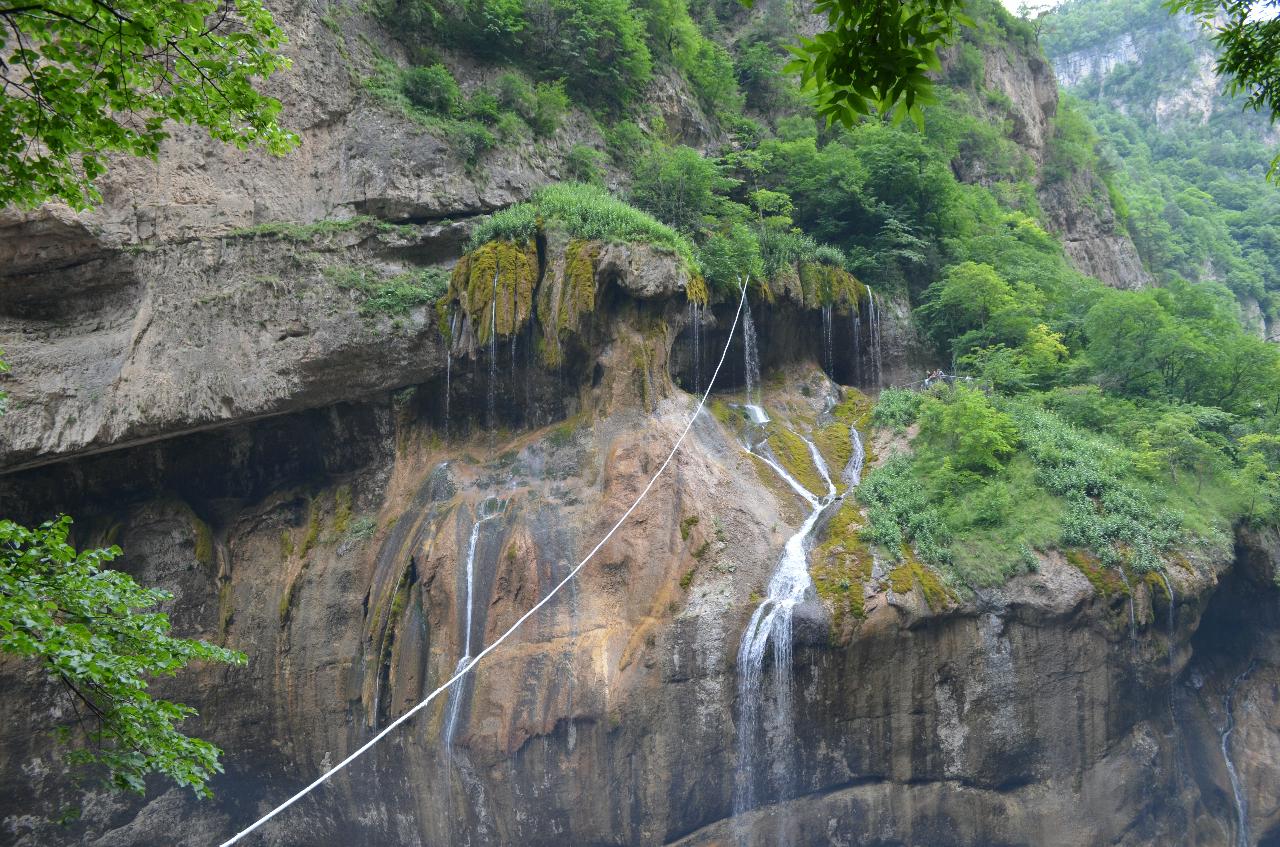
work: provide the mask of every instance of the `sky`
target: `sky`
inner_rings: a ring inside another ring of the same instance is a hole
[[[1012,12],[1017,13],[1018,9],[1024,3],[1034,9],[1051,8],[1059,4],[1062,0],[1002,0],[1007,9]]]

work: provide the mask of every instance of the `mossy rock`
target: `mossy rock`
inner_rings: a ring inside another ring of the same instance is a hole
[[[798,275],[804,306],[811,308],[835,306],[843,313],[860,310],[860,305],[868,296],[866,287],[844,269],[823,263],[801,262],[798,266]]]
[[[1100,596],[1109,599],[1114,596],[1127,596],[1130,592],[1121,576],[1114,570],[1107,567],[1093,554],[1077,548],[1066,550],[1066,558],[1069,564],[1082,572]]]
[[[814,462],[808,446],[802,438],[791,430],[775,422],[767,425],[768,443],[777,461],[812,494],[819,497],[827,495],[827,487]]]
[[[687,300],[702,306],[707,305],[710,299],[710,293],[709,288],[704,277],[699,273],[691,271],[685,289]]]
[[[477,343],[485,345],[496,335],[500,338],[510,337],[522,329],[532,315],[534,292],[538,282],[540,270],[536,247],[532,241],[521,244],[496,239],[484,244],[462,257],[454,269],[450,283],[450,299],[456,299],[470,319]]]
[[[902,563],[887,574],[890,587],[895,593],[904,594],[919,589],[930,611],[937,611],[945,608],[951,598],[950,593],[937,574],[918,559],[909,545],[904,544],[901,549]]]
[[[561,340],[564,334],[579,331],[582,317],[594,311],[596,304],[596,272],[602,247],[601,242],[573,239],[565,243],[563,265],[553,262],[538,293],[537,313],[542,335],[539,352],[544,363],[550,368],[561,364],[563,357]]]
[[[838,642],[848,634],[850,626],[865,618],[864,585],[872,576],[874,560],[870,547],[860,538],[861,514],[855,505],[846,503],[827,525],[822,541],[811,554],[810,574],[819,598],[831,612],[833,633]]]

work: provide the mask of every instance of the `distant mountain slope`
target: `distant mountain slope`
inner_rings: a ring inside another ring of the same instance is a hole
[[[1097,128],[1101,158],[1111,171],[1108,175],[1116,204],[1148,268],[1162,280],[1177,276],[1204,282],[1221,282],[1241,301],[1243,319],[1260,333],[1270,334],[1280,291],[1280,272],[1275,259],[1280,241],[1280,193],[1265,183],[1265,175],[1280,139],[1264,116],[1242,110],[1242,100],[1227,97],[1213,69],[1214,48],[1210,37],[1185,16],[1171,17],[1158,0],[1074,0],[1060,6],[1048,19],[1042,43],[1062,84]]]

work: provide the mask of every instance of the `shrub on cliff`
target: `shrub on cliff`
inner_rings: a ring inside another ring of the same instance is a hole
[[[438,63],[427,67],[417,67],[406,70],[401,79],[401,84],[404,95],[414,106],[433,113],[445,116],[453,115],[457,111],[461,102],[461,95],[459,87],[451,72],[442,64]]]
[[[539,188],[531,199],[494,214],[474,231],[471,242],[473,249],[495,238],[522,243],[535,237],[540,229],[557,228],[576,238],[609,242],[644,243],[667,249],[681,256],[690,268],[696,268],[692,246],[686,238],[649,215],[613,197],[597,186],[572,183],[562,183]]]

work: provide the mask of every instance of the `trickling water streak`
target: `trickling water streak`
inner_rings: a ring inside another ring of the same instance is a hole
[[[862,383],[861,337],[861,310],[855,307],[851,310],[852,332],[852,346],[853,384],[860,387]]]
[[[833,329],[832,325],[833,315],[833,306],[827,305],[822,308],[823,334],[823,367],[830,377],[834,372],[833,351]]]
[[[738,656],[738,691],[740,712],[737,728],[737,769],[735,775],[733,811],[736,816],[757,806],[755,776],[758,764],[770,762],[774,788],[781,794],[791,789],[794,778],[794,725],[792,669],[793,647],[793,617],[796,606],[815,595],[807,560],[809,536],[826,507],[836,500],[836,489],[822,456],[813,443],[803,437],[814,463],[828,489],[821,499],[808,490],[763,450],[757,451],[751,443],[745,447],[769,466],[811,506],[811,512],[797,532],[789,538],[767,589],[767,595],[754,612],[741,641]],[[765,692],[763,668],[765,652],[771,645],[773,657],[771,719],[776,731],[764,741],[766,749],[757,751],[757,737],[765,728],[760,711]],[[844,479],[858,481],[865,455],[859,435],[852,430],[853,454],[843,473]],[[769,420],[760,406],[746,406],[754,422],[761,425]]]
[[[872,361],[872,374],[877,389],[883,388],[882,367],[881,328],[880,310],[874,293],[871,288],[867,286],[869,313],[869,329],[870,353]]]
[[[1126,593],[1128,597],[1128,609],[1131,638],[1131,645],[1136,647],[1137,638],[1136,631],[1136,620],[1134,596],[1130,581],[1122,566],[1118,570],[1120,577],[1126,589]]]
[[[753,404],[759,406],[760,370],[756,333],[749,304],[743,308],[744,328],[744,364],[747,400],[749,405]]]
[[[471,645],[472,641],[474,597],[474,578],[475,556],[482,525],[501,514],[501,510],[494,507],[499,505],[495,498],[488,498],[480,503],[477,509],[477,517],[470,534],[465,568],[466,598],[466,606],[463,639],[463,651],[455,669],[455,675],[472,657]],[[446,762],[452,757],[452,743],[466,685],[460,685],[452,688],[447,708],[443,739]]]
[[[1171,700],[1174,674],[1175,656],[1175,618],[1176,600],[1171,584],[1165,572],[1162,570],[1158,571],[1168,596],[1168,612],[1167,616],[1169,660],[1169,671],[1171,694]]]
[[[446,385],[444,403],[444,429],[445,439],[449,437],[450,423],[451,389],[451,374],[452,352],[458,317],[457,311],[451,309],[449,324],[449,335],[445,353],[446,363]]]
[[[1255,668],[1252,661],[1245,670],[1234,679],[1223,700],[1226,721],[1221,738],[1221,748],[1233,792],[1237,815],[1237,826],[1235,843],[1236,847],[1249,847],[1249,835],[1247,798],[1230,754],[1230,739],[1235,727],[1233,704],[1237,688]]]
[[[702,393],[701,363],[701,341],[700,336],[701,322],[700,305],[695,301],[690,303],[691,311],[691,323],[693,342],[694,394]]]
[[[491,311],[491,329],[489,343],[489,375],[487,419],[486,423],[492,439],[496,425],[496,382],[497,378],[496,347],[497,336],[496,327],[497,288],[499,268],[495,266],[495,271],[493,279],[493,295]]]

